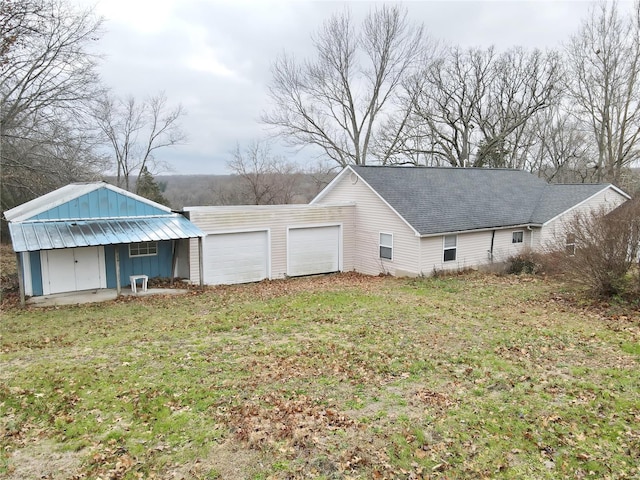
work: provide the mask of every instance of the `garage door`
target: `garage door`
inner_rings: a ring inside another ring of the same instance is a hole
[[[258,281],[268,278],[269,253],[268,248],[268,231],[257,231],[255,232],[245,232],[208,235],[205,239],[203,258],[204,283],[210,285],[244,283]]]
[[[297,276],[336,272],[340,270],[340,244],[341,226],[331,226],[296,228],[289,229],[288,236],[288,276]]]

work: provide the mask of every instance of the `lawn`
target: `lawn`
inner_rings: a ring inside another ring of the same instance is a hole
[[[180,297],[129,298],[98,305],[44,309],[7,307],[2,311],[0,366],[0,478],[100,479],[435,478],[534,478],[640,478],[640,315],[616,305],[593,307],[556,279],[473,274],[445,278],[403,279],[342,274],[195,291]]]

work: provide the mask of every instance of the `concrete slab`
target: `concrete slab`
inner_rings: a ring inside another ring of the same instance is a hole
[[[93,289],[83,291],[69,292],[33,297],[27,299],[26,304],[31,306],[42,307],[61,305],[70,305],[102,302],[117,299],[116,289]],[[145,292],[139,290],[134,294],[129,288],[121,289],[121,295],[126,296],[172,295],[184,294],[189,291],[186,289],[150,288]]]

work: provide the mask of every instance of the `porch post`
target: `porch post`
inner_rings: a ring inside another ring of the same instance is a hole
[[[25,297],[24,271],[23,270],[22,254],[20,252],[16,252],[16,257],[17,269],[19,284],[20,300],[21,306],[24,307],[26,302]]]
[[[174,279],[176,275],[177,252],[177,244],[178,240],[171,240],[172,252],[171,276],[170,281],[170,285],[174,286]]]
[[[121,290],[120,269],[120,265],[119,246],[121,245],[115,245],[115,266],[116,282],[116,286],[117,296],[121,296]]]

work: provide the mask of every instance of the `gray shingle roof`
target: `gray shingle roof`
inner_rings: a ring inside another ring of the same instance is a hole
[[[350,167],[381,196],[421,235],[544,223],[607,187],[603,184],[549,185],[543,180],[527,172],[511,169],[399,167],[365,166]]]

